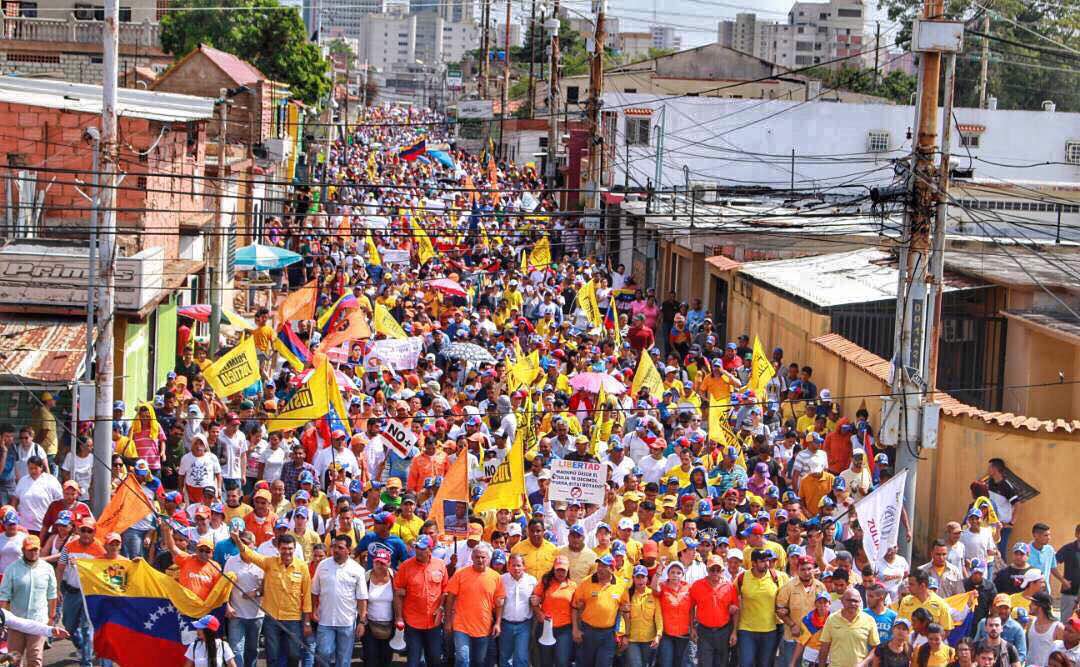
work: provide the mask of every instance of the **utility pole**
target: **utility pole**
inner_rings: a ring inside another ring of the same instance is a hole
[[[587,105],[587,110],[590,134],[590,142],[588,154],[588,202],[586,208],[596,210],[600,209],[601,158],[604,147],[601,123],[601,113],[604,75],[603,70],[603,58],[606,38],[605,27],[606,0],[595,0],[594,5],[596,14],[593,47],[590,64],[590,95]]]
[[[481,37],[481,47],[483,55],[480,66],[480,78],[478,86],[480,100],[484,100],[488,99],[488,76],[490,64],[490,4],[491,0],[483,0],[481,11],[482,34]]]
[[[211,244],[211,255],[213,271],[210,287],[210,303],[211,307],[210,326],[210,342],[209,351],[212,359],[216,354],[220,343],[220,329],[225,267],[221,259],[225,233],[224,218],[224,209],[226,186],[225,174],[227,158],[227,119],[229,100],[227,89],[222,88],[217,103],[217,109],[219,116],[219,134],[217,164],[217,192],[213,233]]]
[[[980,72],[979,87],[979,108],[987,108],[988,96],[988,76],[989,54],[989,38],[985,35],[989,35],[990,25],[990,17],[988,12],[984,8],[981,30],[983,34],[981,38]]]
[[[529,27],[529,43],[530,47],[529,62],[528,87],[528,104],[530,119],[535,117],[535,85],[534,70],[536,46],[536,0],[532,0],[531,5]]]
[[[880,78],[879,64],[880,46],[880,21],[875,21],[875,31],[874,54],[874,81],[875,85],[879,82]]]
[[[560,1],[555,0],[551,18],[544,23],[550,34],[550,60],[547,102],[548,126],[548,137],[547,156],[545,180],[548,188],[554,189],[557,185],[558,123],[558,113],[560,97],[559,80],[559,39],[560,21],[559,17]]]
[[[109,468],[113,449],[112,432],[114,385],[114,288],[116,253],[116,219],[115,192],[118,157],[118,125],[117,108],[118,86],[118,40],[119,0],[106,0],[103,28],[102,103],[100,141],[102,150],[100,163],[102,188],[97,203],[101,227],[98,237],[98,271],[99,289],[97,303],[97,320],[98,336],[96,346],[95,407],[94,443],[96,452],[92,470],[92,508],[99,516],[111,496],[111,472]],[[133,401],[138,397],[126,397]]]
[[[510,39],[511,0],[506,0],[505,7],[503,70],[503,78],[501,94],[500,135],[500,141],[499,154],[501,159],[506,159],[503,146],[505,127],[505,120],[508,114],[508,105],[509,103],[508,92],[510,84],[510,59],[509,55]]]
[[[916,526],[915,504],[917,475],[922,449],[936,447],[939,409],[933,398],[937,341],[939,337],[942,257],[945,236],[944,193],[942,188],[947,186],[947,174],[941,175],[932,160],[937,150],[939,81],[943,53],[950,53],[950,75],[945,93],[947,106],[952,104],[952,75],[955,71],[955,53],[962,48],[963,23],[943,20],[943,0],[925,0],[922,14],[913,31],[912,50],[919,54],[920,66],[916,113],[916,134],[909,175],[909,190],[900,249],[895,334],[891,373],[891,394],[883,403],[882,443],[896,447],[896,471],[908,471],[903,508],[912,527]],[[910,559],[912,546],[903,533],[899,535],[899,547],[904,556]],[[945,116],[946,138],[951,117]],[[947,170],[948,160],[945,156],[942,166]]]

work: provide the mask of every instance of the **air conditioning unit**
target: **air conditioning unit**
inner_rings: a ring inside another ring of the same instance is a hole
[[[716,203],[717,197],[717,190],[719,187],[719,183],[710,181],[690,181],[690,188],[693,198],[697,201],[704,203]]]

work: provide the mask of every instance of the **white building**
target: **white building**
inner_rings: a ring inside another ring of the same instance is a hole
[[[443,30],[442,63],[456,63],[461,62],[467,52],[479,48],[480,42],[480,32],[476,21],[470,20],[443,23]]]
[[[524,35],[522,29],[522,24],[511,22],[509,25],[509,42],[511,47],[522,47],[524,44]],[[501,22],[497,24],[495,32],[495,49],[502,49],[505,44],[507,28],[507,24]]]
[[[826,2],[796,2],[789,11],[787,23],[759,21],[754,13],[739,13],[734,20],[721,21],[718,27],[718,38],[721,44],[790,68],[795,68],[818,64],[871,49],[872,45],[866,42],[864,32],[865,8],[861,0],[830,0]],[[873,53],[864,55],[863,62],[850,62],[854,67],[873,63]]]
[[[360,35],[358,36],[362,53],[358,54],[360,60],[381,71],[386,71],[396,64],[414,64],[416,59],[417,19],[416,15],[406,15],[382,13],[361,15],[359,23]]]
[[[682,37],[676,33],[674,29],[670,27],[660,26],[650,26],[651,44],[651,48],[678,51],[682,50]]]
[[[651,33],[647,32],[620,32],[615,35],[613,42],[613,47],[629,61],[637,61],[648,57],[649,50],[653,45],[653,37]]]

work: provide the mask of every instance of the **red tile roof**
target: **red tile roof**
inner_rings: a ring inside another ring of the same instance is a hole
[[[723,255],[717,255],[706,258],[707,263],[721,271],[729,271],[737,268],[741,266],[741,263]]]
[[[947,394],[938,393],[934,396],[944,414],[950,416],[961,416],[981,420],[988,424],[1018,429],[1022,428],[1032,431],[1080,433],[1080,421],[1059,419],[1051,420],[999,412],[988,411],[966,404]],[[849,362],[884,382],[888,381],[889,367],[888,361],[868,351],[838,334],[830,333],[814,338],[811,342]]]
[[[198,49],[238,85],[248,85],[267,78],[255,67],[235,55],[201,44]]]

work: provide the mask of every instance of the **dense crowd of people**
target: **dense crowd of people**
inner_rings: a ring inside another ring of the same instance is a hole
[[[878,441],[866,409],[850,410],[809,367],[771,348],[772,378],[755,387],[753,332],[727,342],[702,304],[671,293],[663,300],[602,254],[586,227],[545,190],[537,169],[465,153],[447,142],[450,126],[438,114],[386,107],[368,109],[346,139],[334,142],[315,176],[325,187],[300,188],[287,216],[269,225],[268,242],[300,253],[304,260],[273,275],[284,293],[315,285],[314,317],[287,322],[268,308],[256,312],[254,329],[224,340],[223,354],[252,335],[262,368],[260,380],[236,395],[218,396],[206,378],[209,345],[190,322],[183,323],[175,369],[149,402],[116,403],[111,460],[114,487],[132,476],[146,497],[146,517],[120,533],[100,534],[88,497],[94,453],[88,429],[66,433],[51,395],[37,395],[33,423],[0,426],[0,607],[7,616],[7,646],[29,667],[41,666],[47,636],[73,641],[83,667],[98,662],[74,560],[142,558],[204,599],[223,576],[233,585],[224,615],[199,618],[186,664],[201,665],[351,665],[355,653],[373,667],[403,656],[408,666],[700,666],[1080,667],[1080,524],[1070,542],[1043,524],[1013,524],[1018,495],[1001,460],[989,460],[986,479],[972,481],[970,509],[928,547],[929,561],[910,564],[893,545],[877,560],[868,559],[853,505],[893,476],[896,453]],[[470,500],[479,500],[514,447],[522,446],[525,495],[517,505],[478,512],[461,503],[461,526],[451,536],[435,502],[454,463],[464,456]],[[332,365],[346,413],[284,426],[272,420],[318,364]],[[608,479],[602,504],[551,499],[552,461],[600,463]],[[393,324],[421,342],[415,363],[395,368],[370,352]],[[406,425],[415,444],[403,451],[386,440],[387,421]],[[351,320],[342,313],[362,314],[372,337],[350,339]],[[609,376],[611,391],[582,388],[585,373]],[[642,356],[653,362],[657,379],[641,382]],[[437,278],[462,286],[460,295],[432,285]]]

